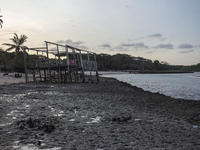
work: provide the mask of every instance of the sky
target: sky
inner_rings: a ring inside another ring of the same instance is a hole
[[[0,0],[0,15],[2,15],[3,25],[2,29],[0,29],[0,47],[6,49],[7,47],[1,45],[4,43],[11,43],[11,39],[16,32],[19,35],[24,34],[29,36],[25,45],[32,48],[35,47],[43,47],[46,41],[58,43],[63,45],[66,44],[82,49],[98,53],[106,53],[112,55],[119,53],[131,55],[137,57],[143,57],[149,59],[163,61],[173,65],[192,65],[200,63],[200,5],[200,0],[33,0]]]

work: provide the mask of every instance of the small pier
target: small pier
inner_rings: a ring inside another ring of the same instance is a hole
[[[29,49],[24,48],[24,63],[26,82],[37,82],[35,83],[42,82],[57,82],[61,83],[82,82],[94,82],[99,83],[99,77],[98,73],[96,57],[96,53],[89,51],[84,50],[67,45],[63,45],[47,41],[45,41],[45,43],[46,47],[32,48],[27,48]],[[26,58],[26,51],[28,50],[32,53],[36,53],[35,59],[30,59]]]

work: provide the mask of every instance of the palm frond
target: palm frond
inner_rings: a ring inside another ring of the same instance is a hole
[[[21,45],[26,42],[28,37],[25,35],[21,35],[19,41],[19,45]]]
[[[10,48],[7,48],[6,51],[10,51],[15,48],[16,48],[16,45],[15,44],[3,43],[2,45],[10,46]]]
[[[14,36],[13,40],[14,38],[13,42],[17,44],[19,44],[19,39],[17,34],[15,33],[14,32]]]
[[[15,46],[17,45],[7,43],[3,43],[2,45],[11,46]]]
[[[16,54],[20,52],[19,51],[23,50],[21,49],[24,48],[28,49],[28,47],[26,46],[22,46],[23,43],[24,45],[24,41],[25,43],[27,38],[29,38],[27,36],[23,34],[22,36],[21,34],[19,38],[18,36],[15,32],[14,35],[14,37],[9,39],[15,44],[3,43],[3,45],[10,46],[7,50],[8,51],[13,50],[11,49],[15,49],[15,52]]]
[[[0,19],[0,25],[2,29],[3,20],[1,19]]]
[[[14,35],[14,37],[16,37],[18,41],[18,36],[15,32]]]
[[[18,36],[15,32],[14,35],[14,37],[9,39],[11,40],[11,41],[17,45],[18,45],[19,41],[18,43]]]
[[[6,49],[6,51],[10,51],[16,48],[15,45],[11,46],[10,48]]]
[[[30,49],[26,46],[21,46],[21,48],[24,48],[29,50]]]
[[[16,37],[12,38],[9,39],[15,44],[18,45],[18,39],[17,41]]]

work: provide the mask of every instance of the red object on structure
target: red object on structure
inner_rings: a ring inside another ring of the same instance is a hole
[[[74,65],[74,60],[69,60],[69,65]]]

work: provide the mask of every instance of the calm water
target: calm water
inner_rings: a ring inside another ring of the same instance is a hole
[[[145,90],[145,91],[158,92],[168,96],[170,96],[174,98],[180,98],[190,100],[200,100],[200,72],[195,72],[195,73],[175,74],[103,74],[104,77],[112,77],[118,79],[119,81],[123,81],[135,86],[139,87]]]

